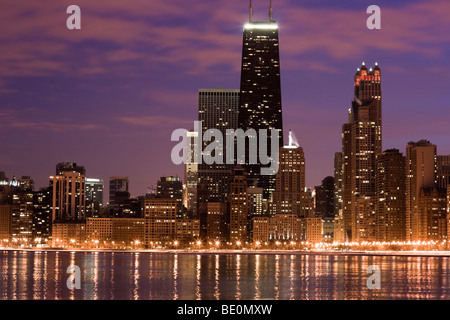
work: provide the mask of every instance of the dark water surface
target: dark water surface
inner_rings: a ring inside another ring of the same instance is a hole
[[[0,299],[47,299],[99,299],[103,300],[156,299],[208,300],[225,299],[229,300],[248,299],[392,299],[450,299],[450,286],[449,257],[373,256],[353,255],[289,254],[187,254],[140,252],[20,251],[0,250]],[[381,288],[370,290],[367,286],[367,268],[371,265],[379,266],[381,273]],[[77,265],[81,270],[80,289],[69,289],[66,282],[70,275],[66,272],[69,265]]]

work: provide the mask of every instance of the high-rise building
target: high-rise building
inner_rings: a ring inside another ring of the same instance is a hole
[[[293,214],[304,217],[309,215],[309,197],[305,191],[305,158],[303,150],[295,139],[290,139],[290,144],[281,148],[279,153],[278,170],[276,177],[276,183],[275,192],[273,192],[273,203],[274,213],[279,214]]]
[[[306,241],[310,243],[317,243],[322,242],[322,238],[323,222],[321,217],[310,217],[305,219],[306,231]]]
[[[86,182],[85,185],[86,189],[85,193],[86,197],[86,201],[88,201],[97,202],[101,207],[103,204],[103,189],[104,187],[103,180],[94,178],[86,178]]]
[[[406,241],[414,241],[421,240],[425,237],[426,227],[424,219],[420,218],[418,208],[419,197],[421,189],[425,188],[429,189],[435,187],[436,157],[436,145],[432,144],[429,141],[423,140],[416,142],[409,142],[406,147]]]
[[[438,155],[436,161],[436,187],[442,189],[443,189],[447,188],[450,184],[450,155]]]
[[[248,225],[247,229],[248,231],[248,238],[253,240],[253,220],[252,218],[256,216],[260,216],[266,213],[267,211],[268,204],[267,200],[263,199],[263,188],[255,187],[256,186],[251,186],[247,188],[247,192],[248,202],[247,200],[248,208],[248,221],[247,219]]]
[[[104,214],[105,217],[108,216],[116,218],[142,218],[143,214],[144,196],[139,196],[135,198],[130,198],[128,192],[117,192],[115,199],[115,204],[109,207]]]
[[[115,177],[110,177],[109,192],[109,205],[114,205],[116,201],[116,194],[119,193],[129,193],[129,178],[127,177],[123,177],[113,176]]]
[[[85,178],[85,199],[86,213],[86,217],[100,217],[100,211],[103,206],[103,191],[104,187],[103,180],[99,179],[91,178]]]
[[[247,184],[247,175],[244,169],[238,164],[233,171],[230,183],[230,193],[229,197],[230,213],[230,241],[233,242],[239,241],[243,242],[248,240],[248,207]]]
[[[447,245],[450,238],[450,188],[447,188]]]
[[[64,172],[77,172],[81,175],[85,176],[86,175],[86,171],[84,166],[80,166],[76,164],[78,163],[65,162],[61,162],[63,163],[58,163],[56,166],[56,175],[63,175]]]
[[[203,238],[207,237],[207,226],[208,204],[208,198],[209,200],[208,191],[208,187],[206,183],[198,183],[197,188],[197,215],[200,221],[200,234],[201,238]],[[227,214],[227,220],[229,220],[229,214]]]
[[[343,202],[342,185],[343,183],[342,178],[343,180],[343,174],[342,176],[343,171],[342,164],[343,166],[342,152],[337,152],[335,153],[334,162],[334,217],[338,217],[342,216],[342,206]]]
[[[9,204],[0,204],[0,242],[5,244],[11,240],[11,226],[12,206]]]
[[[377,171],[376,174],[376,207],[375,211],[376,241],[404,241],[406,236],[406,174],[405,176],[406,166],[405,157],[396,149],[389,149],[377,155],[376,164]]]
[[[431,188],[421,188],[420,191],[417,204],[418,230],[417,229],[418,236],[416,240],[425,241],[433,240],[438,241],[447,239],[447,196],[446,189],[438,189],[433,187]]]
[[[22,176],[20,180],[19,178],[18,185],[22,190],[30,191],[34,191],[34,180],[29,176]]]
[[[12,187],[15,191],[12,198],[12,206],[11,229],[11,237],[19,239],[29,239],[26,241],[31,241],[33,237],[33,193],[30,189],[29,191],[20,189],[19,187]]]
[[[196,149],[196,140],[198,136],[198,132],[192,130],[187,132],[187,136],[186,138],[187,144],[186,148],[189,148],[186,150],[190,150],[190,154],[185,156],[189,157],[186,162],[185,167],[185,186],[184,205],[187,209],[192,211],[192,215],[197,218],[197,195],[198,173],[198,164],[195,160],[194,156],[194,152]]]
[[[375,166],[376,154],[382,153],[382,128],[381,89],[381,71],[377,63],[373,69],[368,70],[364,62],[354,75],[354,96],[349,113],[349,122],[343,126],[343,168],[343,181],[344,195],[343,208],[345,230],[351,240],[369,237],[375,230],[367,230],[373,226],[375,195]],[[356,230],[360,228],[360,234],[356,236]],[[364,227],[358,227],[358,223],[364,224]]]
[[[264,201],[263,196],[263,189],[257,187],[251,186],[247,188],[248,202],[248,214],[250,217],[265,214],[267,210],[267,203]]]
[[[200,223],[199,219],[183,218],[176,218],[176,231],[175,240],[180,244],[186,244],[198,240],[200,233]]]
[[[175,199],[177,202],[177,217],[181,218],[182,212],[183,190],[183,185],[181,180],[178,177],[168,176],[166,177],[161,177],[157,183],[156,196],[160,198],[166,198]]]
[[[5,186],[9,185],[9,180],[6,176],[6,175],[4,171],[0,171],[0,186]]]
[[[42,188],[41,190],[34,192],[33,203],[34,208],[33,213],[33,238],[40,238],[44,242],[51,238],[52,206],[52,190],[49,186],[48,188]]]
[[[344,199],[343,194],[343,152],[336,152],[334,159],[334,177],[335,181],[334,190],[334,220],[333,225],[334,229],[333,234],[333,241],[345,241],[344,236],[344,226],[343,203]]]
[[[351,156],[352,152],[351,145],[351,132],[352,124],[348,123],[343,125],[342,134],[342,201],[342,219],[341,223],[342,233],[342,241],[350,241],[352,238],[352,234],[353,226],[356,222],[356,218],[352,216],[352,194],[351,183],[352,179]]]
[[[145,230],[145,244],[147,247],[152,245],[152,242],[168,242],[174,240],[176,236],[176,224],[177,204],[177,200],[173,198],[158,198],[153,198],[145,199],[144,208]]]
[[[321,185],[315,188],[315,216],[322,218],[329,218],[334,217],[334,210],[335,212],[334,202],[335,182],[334,177],[330,176],[326,176],[322,181]]]
[[[226,145],[226,134],[228,129],[237,129],[238,125],[239,97],[239,90],[218,88],[214,89],[199,89],[199,96],[198,118],[202,123],[202,135],[214,133],[212,130],[219,130],[223,138],[222,144],[219,148],[219,154],[211,154],[205,149],[211,142],[204,138],[202,149],[204,155],[219,157],[220,160],[210,164],[206,163],[204,160],[198,165],[198,178],[201,183],[207,183],[209,200],[224,202],[228,201],[229,185],[229,180],[234,164],[226,164],[226,149],[230,147],[234,147],[234,145],[230,146]]]
[[[52,190],[52,222],[83,222],[85,219],[85,169],[81,166],[77,166],[75,162],[71,164],[67,163],[63,164],[59,163],[56,171],[58,174],[54,176],[50,176],[50,186]]]
[[[263,242],[267,242],[269,241],[270,231],[270,217],[255,216],[252,220],[252,240],[254,244],[258,241],[262,243]]]
[[[269,21],[263,22],[257,22],[253,20],[252,6],[250,2],[249,22],[245,24],[243,34],[243,45],[241,71],[241,77],[239,111],[239,127],[245,131],[252,129],[256,130],[263,129],[279,129],[278,146],[283,146],[281,90],[280,79],[280,63],[278,25],[272,17],[272,6],[269,11]],[[245,167],[248,175],[249,185],[256,185],[264,189],[264,198],[269,199],[270,194],[275,190],[275,175],[260,175],[261,167],[266,167],[259,162],[250,165],[248,154],[250,143],[246,143],[246,163]],[[271,139],[271,134],[269,130],[267,137]],[[270,142],[267,149],[270,150]]]
[[[207,202],[208,213],[207,214],[207,239],[211,241],[217,240],[222,241],[226,241],[228,238],[227,231],[228,233],[228,223],[226,220],[228,208],[227,203],[215,202]]]
[[[375,241],[376,237],[375,207],[375,196],[367,197],[360,197],[356,204],[355,212],[357,213],[356,217],[356,222],[355,227],[353,233],[355,235],[354,240],[358,242],[367,241]]]

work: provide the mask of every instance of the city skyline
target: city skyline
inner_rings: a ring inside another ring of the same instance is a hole
[[[38,3],[20,0],[0,5],[0,196],[0,300],[155,300],[165,314],[205,316],[269,314],[290,311],[275,300],[331,300],[450,299],[450,174],[449,83],[450,25],[448,0],[419,0],[377,1],[287,0],[207,1],[160,0],[125,2],[117,0]]]
[[[63,161],[77,162],[87,168],[87,176],[108,181],[109,176],[129,176],[131,196],[143,195],[162,176],[183,176],[183,166],[176,167],[170,161],[170,132],[179,127],[190,128],[196,117],[196,103],[198,88],[213,88],[219,85],[230,89],[239,88],[239,68],[242,27],[247,18],[247,4],[231,2],[213,5],[200,1],[193,5],[191,13],[182,12],[175,1],[165,4],[156,1],[146,13],[153,19],[148,19],[135,8],[130,8],[112,24],[106,17],[110,10],[121,8],[120,2],[113,2],[107,7],[80,1],[83,17],[83,29],[78,33],[72,33],[57,24],[66,20],[63,6],[40,8],[31,4],[17,3],[7,7],[0,26],[18,39],[4,38],[7,54],[3,58],[3,75],[0,91],[2,139],[0,143],[5,151],[0,158],[0,168],[9,177],[27,175],[34,179],[37,188],[47,186],[54,164]],[[313,187],[333,172],[333,155],[340,150],[340,128],[352,97],[350,88],[351,72],[364,60],[368,66],[378,62],[383,70],[383,150],[397,148],[404,154],[407,142],[425,139],[438,146],[437,154],[450,154],[450,146],[444,120],[449,112],[444,109],[446,101],[445,86],[448,75],[444,72],[435,74],[449,65],[444,56],[448,49],[448,36],[443,31],[448,23],[439,13],[447,4],[441,1],[407,3],[401,0],[394,7],[383,1],[378,2],[383,11],[383,23],[381,31],[365,29],[365,4],[338,5],[325,1],[320,4],[304,3],[299,6],[291,1],[274,2],[274,18],[280,25],[281,81],[283,96],[284,130],[293,129],[305,151],[306,165],[306,186]],[[149,77],[146,73],[155,67],[155,51],[138,45],[144,38],[157,45],[158,49],[170,53],[173,61],[161,61],[160,69],[168,72],[167,76]],[[254,15],[257,20],[266,19],[268,2],[254,1]],[[201,50],[205,51],[203,63],[197,63],[198,69],[180,68],[184,59],[198,58]],[[11,29],[12,18],[26,14],[27,10],[34,13],[15,30]],[[28,46],[25,41],[34,31],[40,34],[31,44],[36,45],[34,59],[30,59]],[[135,38],[128,39],[133,15],[141,18]],[[77,48],[76,52],[86,65],[74,66],[67,48]],[[113,26],[129,27],[114,40],[106,29]],[[175,54],[187,44],[183,38],[199,36],[177,60]],[[145,31],[146,24],[166,32],[154,38]],[[334,26],[339,28],[341,43],[330,41]],[[136,66],[144,61],[143,73],[138,75]],[[53,53],[47,52],[46,45],[58,49]],[[417,23],[415,37],[409,33]],[[170,44],[174,40],[180,40],[182,45]],[[175,20],[183,23],[166,26]],[[322,93],[321,88],[327,88],[328,96]],[[316,17],[316,21],[307,18],[308,14]],[[204,16],[200,23],[194,16]],[[324,39],[314,41],[319,33]],[[170,71],[183,70],[179,75]],[[97,82],[94,90],[88,87]],[[117,76],[111,81],[111,72]],[[197,40],[202,45],[195,47]],[[193,79],[188,85],[186,79]]]

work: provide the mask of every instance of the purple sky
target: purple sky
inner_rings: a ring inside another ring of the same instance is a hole
[[[48,186],[48,176],[54,173],[56,163],[63,161],[76,162],[86,167],[88,176],[107,180],[114,175],[129,176],[132,196],[142,195],[163,175],[183,175],[183,167],[171,164],[170,152],[175,143],[170,141],[171,132],[177,128],[190,129],[197,118],[197,92],[199,88],[239,88],[242,28],[248,17],[248,2],[240,0],[170,0],[130,1],[116,0],[34,1],[24,0],[0,1],[0,170],[10,176],[32,175],[38,187]],[[363,60],[370,67],[377,61],[382,69],[383,109],[383,149],[397,148],[404,152],[407,141],[425,138],[438,145],[438,154],[450,154],[450,4],[448,0],[394,1],[274,0],[274,18],[279,22],[281,59],[283,114],[285,129],[293,129],[305,151],[307,186],[317,185],[326,175],[332,175],[334,153],[341,150],[341,126],[346,120],[353,92],[353,75]],[[69,31],[66,27],[66,8],[72,4],[80,5],[82,12],[82,31]],[[366,8],[372,4],[380,5],[382,12],[382,30],[366,29]],[[267,19],[268,0],[254,0],[255,19]]]

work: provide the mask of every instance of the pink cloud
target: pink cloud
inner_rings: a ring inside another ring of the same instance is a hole
[[[37,130],[55,132],[63,132],[72,130],[85,131],[104,129],[103,125],[91,123],[75,123],[62,119],[56,119],[53,121],[46,121],[34,119],[33,120],[27,119],[22,115],[11,109],[6,109],[0,110],[0,130],[18,129]],[[37,111],[29,108],[29,112]]]
[[[117,117],[116,120],[123,123],[135,126],[140,126],[156,128],[184,128],[189,129],[193,124],[192,120],[188,119],[177,118],[170,116],[156,115],[158,116],[127,116]]]

